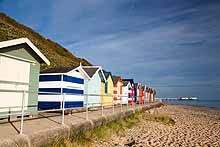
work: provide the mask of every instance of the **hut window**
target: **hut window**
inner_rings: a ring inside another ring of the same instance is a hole
[[[105,85],[105,93],[108,93],[108,82],[106,82]]]

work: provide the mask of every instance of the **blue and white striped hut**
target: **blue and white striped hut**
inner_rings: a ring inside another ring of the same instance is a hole
[[[65,104],[64,102],[65,108],[82,107],[84,106],[84,95],[83,97],[84,91],[84,77],[76,70],[74,70],[74,66],[70,68],[57,68],[45,70],[41,72],[39,80],[40,80],[39,85],[38,107],[39,110],[55,109],[59,109],[62,108],[62,102],[64,98]]]

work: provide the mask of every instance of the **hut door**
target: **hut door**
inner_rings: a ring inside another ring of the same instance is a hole
[[[0,77],[0,89],[4,91],[5,90],[10,90],[10,92],[0,92],[0,98],[1,104],[0,102],[0,107],[8,107],[9,108],[2,109],[0,108],[0,112],[4,112],[7,111],[8,113],[10,106],[10,111],[19,111],[22,109],[20,108],[12,108],[14,107],[21,106],[22,104],[22,92],[15,92],[16,91],[19,91],[28,90],[29,77],[30,69],[30,63],[19,60],[13,58],[2,56],[1,55],[0,70],[1,68]],[[28,95],[26,92],[25,101],[25,105],[27,105],[28,101]],[[13,91],[13,90],[16,90],[14,92]]]

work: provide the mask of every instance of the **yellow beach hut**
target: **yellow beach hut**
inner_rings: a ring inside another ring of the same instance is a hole
[[[111,72],[108,72],[103,70],[104,75],[106,80],[105,82],[102,82],[101,87],[101,95],[102,93],[101,99],[101,103],[105,106],[109,106],[113,104],[113,83],[112,76]]]

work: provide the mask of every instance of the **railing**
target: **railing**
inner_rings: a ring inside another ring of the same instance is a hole
[[[70,110],[75,110],[81,108],[81,109],[85,109],[85,119],[89,121],[89,114],[90,108],[96,108],[100,110],[101,108],[101,115],[104,116],[104,109],[112,109],[112,113],[115,113],[115,109],[120,107],[120,111],[123,112],[125,106],[127,111],[128,110],[130,105],[130,108],[134,111],[136,107],[136,103],[134,101],[131,103],[127,103],[129,102],[123,103],[122,98],[128,98],[128,96],[120,95],[109,95],[89,94],[83,94],[67,93],[69,94],[64,93],[61,95],[61,93],[43,92],[38,93],[41,94],[48,94],[49,97],[50,95],[51,94],[56,95],[60,95],[62,96],[62,100],[59,102],[63,105],[58,109],[38,110],[37,113],[43,113],[56,112],[58,111],[62,113],[61,117],[61,125],[65,125],[65,111]],[[22,95],[21,105],[19,106],[5,107],[0,107],[0,110],[4,109],[8,109],[9,111],[2,114],[0,114],[0,118],[4,117],[9,119],[7,120],[10,121],[10,117],[13,116],[17,116],[21,117],[20,124],[20,134],[24,133],[23,132],[24,120],[24,116],[29,115],[36,114],[36,112],[29,111],[28,108],[31,107],[39,107],[36,105],[28,106],[25,106],[25,98],[26,94],[38,94],[29,91],[21,90],[0,90],[0,93],[8,92],[13,93],[21,93]],[[83,96],[84,98],[84,103],[83,107],[77,107],[65,108],[66,97],[67,95],[78,96]],[[112,103],[99,102],[101,103],[91,103],[90,104],[89,99],[95,96],[99,96],[101,101],[101,97],[108,97],[112,99]],[[115,104],[114,99],[114,97],[120,97],[120,102],[119,104]],[[145,105],[147,101],[146,102],[146,97],[144,97],[144,101],[140,103],[141,102],[138,103],[139,109],[141,105]],[[20,111],[13,111],[14,108],[20,108]],[[133,100],[135,99],[133,96]],[[138,97],[139,96],[135,97],[138,98]],[[96,105],[95,107],[93,106]]]

